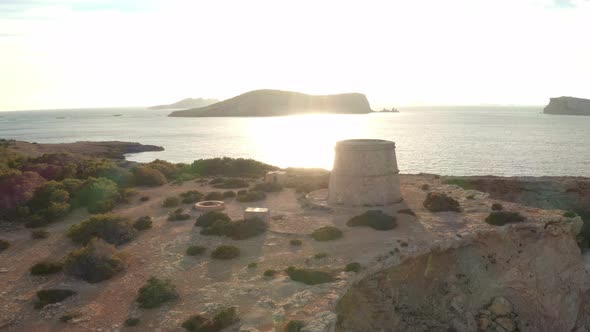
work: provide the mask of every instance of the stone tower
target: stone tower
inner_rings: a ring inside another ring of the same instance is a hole
[[[373,139],[355,139],[340,141],[336,144],[334,164],[329,183],[328,204],[333,205],[362,206],[383,206],[401,202],[402,198],[400,190],[399,173],[395,152],[395,143],[390,141]]]

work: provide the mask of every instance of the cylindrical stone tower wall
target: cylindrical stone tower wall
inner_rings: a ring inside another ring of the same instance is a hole
[[[334,164],[331,174],[329,185],[328,204],[333,205],[364,206],[376,206],[387,205],[400,202],[402,198],[400,190],[399,173],[395,152],[395,143],[390,141],[371,139],[355,139],[341,141],[336,144]]]

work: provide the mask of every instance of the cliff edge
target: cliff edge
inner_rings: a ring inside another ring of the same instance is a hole
[[[585,99],[572,97],[568,97],[562,96],[563,97],[550,98],[550,102],[544,109],[544,113],[549,114],[578,115],[590,115],[590,99]]]
[[[358,93],[351,93],[332,95],[309,95],[297,92],[274,90],[255,90],[243,94],[208,106],[186,110],[172,112],[169,116],[174,117],[245,117],[268,116],[279,116],[297,114],[325,113],[344,114],[363,114],[371,112],[369,103],[365,95]]]

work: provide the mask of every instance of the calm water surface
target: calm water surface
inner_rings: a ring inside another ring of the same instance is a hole
[[[195,159],[224,156],[252,158],[282,167],[290,166],[331,168],[333,157],[333,146],[337,140],[356,138],[378,138],[396,141],[399,167],[403,173],[427,172],[448,175],[555,175],[590,176],[590,116],[566,116],[541,114],[542,107],[435,107],[402,109],[400,114],[337,115],[317,115],[257,118],[168,118],[168,111],[133,108],[6,112],[0,113],[0,137],[42,143],[115,140],[130,141],[163,146],[166,151],[141,153],[128,156],[130,160],[145,162],[158,158],[176,162],[190,162]]]

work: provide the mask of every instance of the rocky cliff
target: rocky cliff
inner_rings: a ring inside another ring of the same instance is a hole
[[[549,114],[578,115],[590,115],[590,100],[586,99],[571,97],[559,97],[557,98],[551,98],[549,103],[544,109],[544,113]]]
[[[185,109],[201,107],[207,106],[218,102],[219,100],[215,99],[193,98],[187,98],[172,104],[164,105],[159,105],[150,107],[147,109]]]
[[[169,116],[176,117],[236,117],[243,116],[247,117],[264,116],[279,116],[295,114],[326,113],[353,114],[363,114],[371,112],[369,103],[365,95],[357,93],[352,93],[333,95],[309,95],[296,92],[273,90],[256,90],[204,107],[172,112]]]

